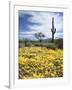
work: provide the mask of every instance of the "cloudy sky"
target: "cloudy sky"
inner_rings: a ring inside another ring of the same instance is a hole
[[[31,11],[19,10],[19,39],[27,39],[36,40],[35,36],[34,35],[35,33],[40,32],[41,32],[45,35],[44,39],[47,39],[52,37],[51,29],[52,27],[52,17],[54,17],[54,25],[56,29],[55,38],[62,38],[63,36],[63,12],[55,12],[41,11]]]

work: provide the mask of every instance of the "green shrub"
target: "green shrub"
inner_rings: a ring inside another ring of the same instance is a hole
[[[35,46],[30,42],[26,42],[25,45],[26,46],[30,47],[33,46]]]
[[[56,49],[57,47],[54,43],[50,43],[45,47],[52,49]]]
[[[55,44],[53,43],[36,43],[35,46],[39,46],[48,48],[52,49],[56,49],[57,48]]]
[[[63,49],[63,39],[57,39],[56,38],[55,43],[57,47],[58,48]]]

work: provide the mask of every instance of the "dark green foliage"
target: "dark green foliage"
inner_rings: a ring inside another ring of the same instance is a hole
[[[50,40],[42,40],[41,42],[39,41],[27,41],[29,40],[25,41],[26,40],[22,41],[20,39],[19,44],[19,48],[22,47],[37,47],[37,46],[50,48],[51,49],[55,49],[60,48],[58,49],[63,49],[63,39],[55,39],[54,42],[51,42],[51,38]]]
[[[55,43],[57,47],[58,48],[63,49],[63,39],[57,39],[56,38]]]
[[[36,43],[35,46],[39,46],[48,48],[52,49],[56,49],[57,48],[55,44],[53,43]]]
[[[49,43],[46,47],[51,49],[55,49],[53,50],[57,49],[57,46],[53,43]]]

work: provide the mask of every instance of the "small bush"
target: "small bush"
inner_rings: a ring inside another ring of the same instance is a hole
[[[26,42],[25,45],[26,46],[30,47],[33,46],[35,46],[30,42]]]
[[[36,43],[35,46],[39,46],[48,48],[52,49],[56,49],[57,48],[55,44],[53,43]]]
[[[56,49],[58,47],[53,43],[48,44],[46,47],[52,49]]]
[[[63,49],[63,39],[57,39],[56,41],[55,39],[55,43],[57,47],[57,48],[62,49]]]

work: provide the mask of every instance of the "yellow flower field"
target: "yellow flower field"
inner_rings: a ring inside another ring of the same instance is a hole
[[[48,49],[45,47],[25,47],[23,48],[19,48],[19,63],[18,61],[19,65],[19,79],[26,79],[41,78],[48,78],[59,77],[63,77],[63,50],[59,49],[54,50],[52,49]]]

